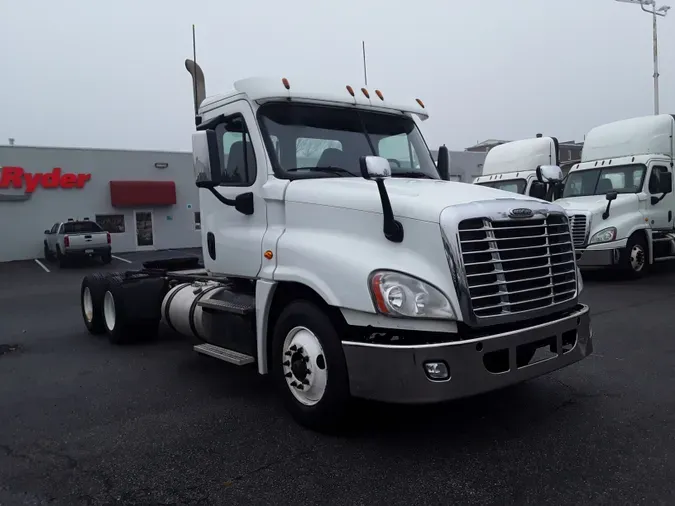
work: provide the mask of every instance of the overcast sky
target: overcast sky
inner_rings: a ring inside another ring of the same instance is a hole
[[[206,75],[207,95],[227,91],[234,80],[255,75],[280,76],[362,85],[361,39],[366,41],[369,83],[398,96],[422,97],[432,117],[421,125],[431,147],[444,143],[452,149],[462,149],[485,138],[519,139],[541,132],[565,140],[582,140],[585,132],[599,123],[653,113],[652,50],[651,18],[637,6],[609,0],[265,0],[225,1],[117,0],[113,2],[62,0],[0,0],[0,47],[2,51],[2,79],[0,87],[0,145],[12,136],[22,145],[179,150],[189,150],[194,124],[190,77],[182,64],[191,54],[191,23],[197,25],[197,58]],[[661,112],[675,112],[675,8],[667,18],[659,18]]]

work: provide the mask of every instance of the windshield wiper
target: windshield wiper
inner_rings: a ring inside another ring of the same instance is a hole
[[[414,171],[396,172],[392,171],[392,177],[405,177],[414,178],[437,179],[430,175],[420,171]]]
[[[345,169],[339,167],[329,166],[317,166],[309,167],[299,167],[288,169],[287,168],[287,172],[296,172],[305,170],[309,171],[324,172],[334,174],[341,176],[350,177],[356,177],[356,175],[349,171]]]

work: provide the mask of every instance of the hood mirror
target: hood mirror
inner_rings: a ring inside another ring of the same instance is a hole
[[[375,156],[362,156],[360,159],[360,167],[363,178],[367,180],[374,180],[377,186],[382,205],[383,217],[383,233],[388,240],[397,243],[402,242],[404,235],[403,224],[394,218],[392,206],[385,185],[384,180],[391,177],[391,170],[389,162],[386,158]]]
[[[616,199],[618,196],[618,192],[616,191],[608,191],[606,194],[606,199],[607,201],[611,201],[616,200]]]

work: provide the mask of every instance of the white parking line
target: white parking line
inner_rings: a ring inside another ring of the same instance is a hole
[[[33,260],[43,269],[48,273],[51,271],[40,261],[41,260],[36,259]]]
[[[134,263],[131,261],[114,255],[111,255],[111,257],[124,262],[129,263]]]

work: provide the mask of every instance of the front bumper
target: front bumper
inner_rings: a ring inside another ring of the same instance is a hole
[[[342,342],[347,363],[351,393],[356,397],[395,403],[432,403],[464,397],[502,388],[532,378],[546,374],[579,361],[593,352],[589,307],[580,303],[572,313],[554,321],[526,328],[479,338],[447,343],[412,346],[379,345],[354,342]],[[535,343],[546,344],[555,342],[556,355],[551,358],[519,367],[516,360],[516,351],[519,346]],[[429,361],[442,361],[447,364],[451,377],[443,381],[431,381],[425,373],[424,364]],[[507,371],[494,373],[487,369],[484,357],[494,356],[494,351],[508,357]],[[569,342],[573,340],[573,344],[563,347],[563,341]]]
[[[624,240],[614,241],[610,243],[599,244],[584,248],[575,248],[577,264],[580,267],[606,267],[615,266],[619,264],[621,252],[626,246],[627,240],[623,239]]]

